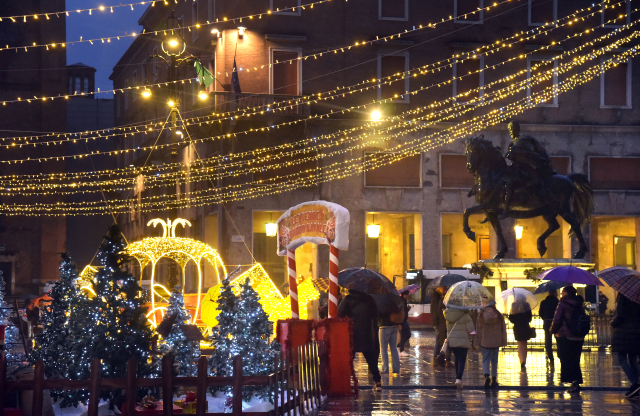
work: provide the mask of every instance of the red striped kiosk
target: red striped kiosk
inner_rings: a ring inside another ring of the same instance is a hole
[[[292,320],[278,321],[277,330],[278,340],[285,349],[298,347],[311,340],[312,334],[312,321],[303,321],[298,319],[299,315],[295,253],[296,249],[305,243],[326,244],[330,246],[330,273],[328,318],[315,324],[317,338],[324,346],[321,361],[322,374],[320,380],[325,380],[324,391],[331,396],[348,396],[356,393],[357,387],[351,388],[351,378],[353,374],[351,363],[352,349],[351,327],[349,323],[337,318],[338,289],[339,251],[348,249],[350,216],[348,210],[337,204],[325,201],[312,201],[299,204],[286,211],[277,221],[278,256],[287,256],[290,296],[291,300]]]

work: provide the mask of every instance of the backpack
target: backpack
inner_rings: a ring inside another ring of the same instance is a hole
[[[404,308],[403,310],[402,308],[399,312],[391,313],[390,316],[390,321],[396,324],[402,324],[404,320],[405,314]]]
[[[583,307],[578,307],[573,309],[574,310],[569,321],[566,322],[567,326],[569,330],[574,336],[584,338],[590,331],[591,326],[591,322],[590,318],[586,313]]]

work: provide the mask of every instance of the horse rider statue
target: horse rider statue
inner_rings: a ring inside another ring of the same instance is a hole
[[[505,192],[504,209],[500,218],[504,219],[507,217],[515,188],[521,191],[528,192],[532,191],[543,194],[547,193],[549,188],[545,185],[550,177],[556,174],[551,164],[549,156],[543,146],[533,137],[526,135],[520,135],[520,126],[517,121],[513,120],[508,124],[508,128],[512,141],[508,147],[508,151],[505,156],[511,163],[507,170],[505,177]]]

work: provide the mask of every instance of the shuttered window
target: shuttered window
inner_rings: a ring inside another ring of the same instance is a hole
[[[406,82],[407,80],[398,75],[404,73],[406,69],[406,56],[398,56],[392,55],[388,56],[380,56],[380,70],[379,77],[384,80],[388,77],[393,77],[381,85],[380,99],[393,98],[399,100],[403,100],[405,99],[400,97],[406,93]]]
[[[630,106],[630,100],[628,94],[630,94],[630,89],[628,84],[630,81],[628,74],[629,74],[629,63],[621,63],[616,66],[609,69],[602,75],[603,79],[601,83],[603,91],[600,93],[602,94],[601,101],[602,106],[606,106],[623,107]]]
[[[408,4],[407,0],[379,0],[379,18],[383,20],[387,19],[394,20],[408,20]]]
[[[460,188],[469,189],[473,187],[475,183],[474,176],[466,170],[467,159],[466,155],[440,154],[440,186],[443,188]]]
[[[640,158],[630,157],[615,158],[605,157],[589,157],[589,179],[594,190],[640,190]]]
[[[454,93],[458,102],[466,102],[477,99],[480,95],[480,89],[482,86],[482,76],[480,71],[482,63],[482,59],[467,59],[456,62],[454,68],[456,78],[454,81]]]
[[[475,23],[482,21],[482,2],[479,0],[455,0],[454,7],[455,23],[462,23],[466,22]]]
[[[298,71],[299,67],[299,63],[298,58],[300,54],[296,51],[280,51],[274,50],[272,53],[272,80],[273,94],[295,95],[299,95],[299,75]]]
[[[364,156],[366,162],[373,162],[375,165],[382,164],[382,166],[376,168],[365,172],[365,186],[374,187],[421,187],[421,154],[410,156],[390,164],[375,163],[375,161],[389,160],[389,156],[394,153],[371,153]]]
[[[528,8],[529,16],[529,25],[538,26],[553,22],[557,17],[557,0],[529,0]]]

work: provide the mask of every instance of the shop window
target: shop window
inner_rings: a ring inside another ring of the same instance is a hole
[[[270,0],[270,7],[272,12],[281,14],[296,15],[301,15],[301,0]]]
[[[541,26],[553,22],[557,20],[557,0],[528,0],[528,21],[529,26]]]
[[[380,237],[380,234],[378,238],[366,238],[366,252],[365,267],[371,270],[380,271],[379,252],[379,246],[378,242]]]
[[[483,93],[484,76],[482,71],[484,62],[482,55],[480,58],[472,59],[457,60],[453,66],[453,94],[457,102],[463,103],[476,104],[480,103],[478,99],[482,97]]]
[[[558,235],[555,233],[549,236],[546,241],[547,251],[545,254],[545,257],[551,259],[559,259],[564,258],[563,245],[563,235]]]
[[[463,23],[478,24],[483,22],[483,0],[454,0],[454,23]]]
[[[490,240],[489,236],[479,236],[477,238],[478,256],[478,260],[486,260],[491,258]]]
[[[378,99],[392,99],[393,102],[400,102],[409,103],[409,95],[405,93],[409,90],[409,76],[402,77],[402,74],[409,70],[409,56],[407,51],[399,54],[386,55],[381,53],[378,54],[378,78],[383,82],[378,89]],[[391,77],[388,81],[386,77]]]
[[[379,12],[379,20],[397,20],[404,21],[408,20],[408,0],[378,0]]]
[[[369,211],[366,215],[365,233],[366,237],[365,248],[366,256],[365,260],[367,268],[371,268],[390,278],[394,276],[405,276],[406,269],[422,269],[422,243],[421,236],[422,231],[421,214],[394,212],[374,213]],[[374,239],[366,228],[371,225],[379,225],[379,233]]]
[[[635,270],[636,266],[636,237],[620,236],[614,236],[614,256],[615,266],[621,266],[630,268]]]
[[[451,248],[452,234],[442,234],[442,268],[448,268],[452,267],[452,246]]]
[[[403,158],[391,164],[384,164],[374,169],[366,171],[364,176],[365,180],[365,186],[370,187],[414,187],[416,188],[421,187],[421,154]],[[378,153],[365,153],[364,160],[366,166],[377,165],[377,162],[382,163],[390,158],[386,155],[394,156],[394,153],[384,152]]]
[[[554,71],[552,76],[547,75],[539,77],[534,77],[538,74],[547,74],[552,70],[557,69],[558,61],[539,57],[528,57],[527,62],[527,77],[528,81],[527,90],[527,96],[530,103],[535,99],[538,107],[558,107],[557,85],[558,81],[557,75],[557,71]],[[549,96],[550,90],[554,96]],[[544,98],[540,95],[544,92]],[[540,102],[541,99],[546,99],[542,102]],[[548,89],[552,86],[552,90]]]
[[[609,69],[600,76],[601,83],[600,108],[632,108],[631,95],[631,60],[620,63],[616,66]]]
[[[466,155],[444,154],[440,154],[440,188],[458,188],[469,189],[473,187],[475,183],[475,177],[466,169],[467,159]]]
[[[300,84],[301,62],[298,58],[300,55],[300,51],[288,50],[272,50],[271,80],[271,88],[273,94],[295,95],[300,95]]]
[[[640,190],[640,158],[630,157],[613,158],[611,157],[589,157],[589,180],[594,190]]]
[[[626,24],[630,24],[630,0],[622,1],[612,1],[606,2],[602,1],[601,6],[602,10],[601,15],[601,24],[606,28],[619,28]]]

